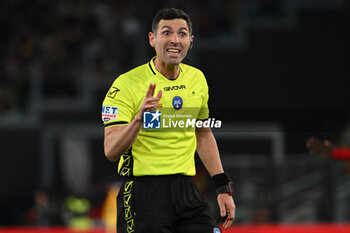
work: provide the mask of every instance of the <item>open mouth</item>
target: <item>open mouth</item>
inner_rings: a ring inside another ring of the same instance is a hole
[[[180,50],[179,49],[175,49],[169,48],[165,50],[169,53],[175,54],[179,54],[180,52]]]

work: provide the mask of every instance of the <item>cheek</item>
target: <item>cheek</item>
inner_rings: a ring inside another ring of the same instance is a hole
[[[182,54],[183,53],[187,53],[189,49],[189,44],[188,46],[187,44],[183,46]]]
[[[158,41],[154,41],[154,48],[159,49],[162,47],[160,42]]]
[[[162,46],[159,44],[158,43],[155,47],[156,51],[159,52],[162,50]]]
[[[190,42],[186,39],[187,40],[184,40],[182,44],[184,46],[182,47],[186,49],[184,50],[188,50],[190,46]]]
[[[154,47],[156,53],[159,55],[163,54],[164,52],[161,45],[160,44],[156,44]]]

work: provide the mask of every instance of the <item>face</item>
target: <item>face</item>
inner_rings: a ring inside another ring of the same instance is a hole
[[[156,54],[158,59],[159,59],[167,64],[171,64],[176,65],[180,63],[185,57],[190,47],[190,44],[193,40],[193,36],[190,35],[189,29],[187,23],[184,19],[174,19],[170,20],[161,20],[158,24],[157,30],[155,34],[150,31],[149,36],[150,45],[155,48]]]

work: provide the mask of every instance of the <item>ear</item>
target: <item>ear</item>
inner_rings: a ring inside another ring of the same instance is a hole
[[[194,47],[193,46],[194,37],[192,34],[190,37],[190,48]]]
[[[154,33],[153,32],[149,32],[148,36],[149,38],[149,42],[151,46],[151,47],[155,47],[154,43],[155,37]]]

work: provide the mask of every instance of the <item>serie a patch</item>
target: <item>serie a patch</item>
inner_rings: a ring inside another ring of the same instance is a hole
[[[118,111],[118,107],[110,106],[103,105],[102,108],[102,120],[103,122],[107,122],[112,120],[116,120],[117,119]]]
[[[181,109],[183,105],[183,101],[181,97],[179,96],[175,96],[172,101],[173,106],[175,110],[177,110]]]

